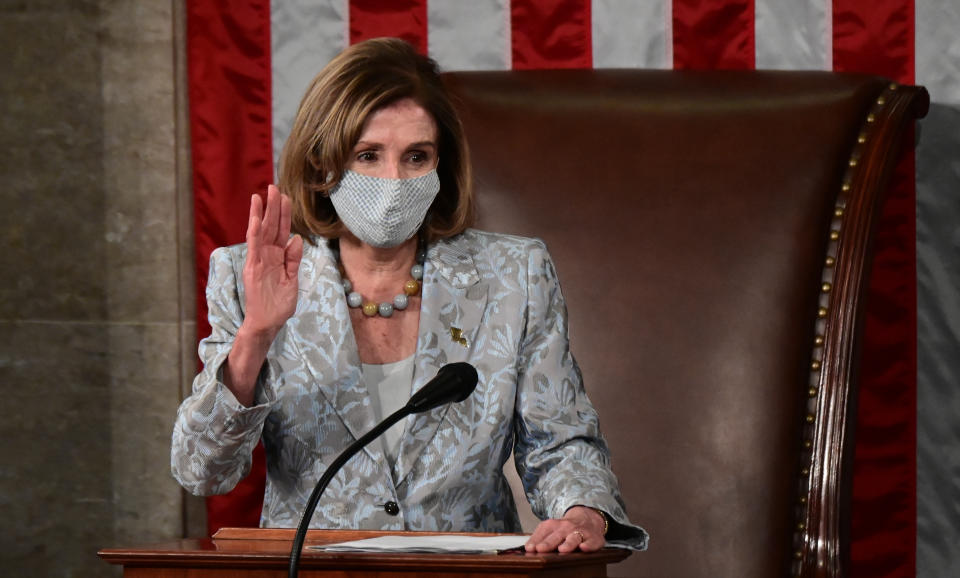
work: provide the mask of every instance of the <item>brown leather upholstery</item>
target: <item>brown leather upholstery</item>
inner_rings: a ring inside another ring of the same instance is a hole
[[[901,129],[926,109],[923,89],[891,86],[881,78],[813,72],[532,71],[448,74],[446,78],[460,102],[473,159],[483,229],[542,237],[556,260],[569,309],[572,344],[608,440],[631,518],[651,531],[651,549],[611,569],[614,576],[750,577],[840,575],[847,549],[843,534],[848,511],[846,486],[853,421],[847,419],[855,390],[856,356],[870,233],[880,195],[901,144]]]

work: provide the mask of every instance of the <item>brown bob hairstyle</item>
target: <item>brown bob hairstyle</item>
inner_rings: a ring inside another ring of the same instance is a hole
[[[279,187],[292,200],[292,231],[311,243],[314,235],[330,238],[340,237],[344,229],[329,198],[329,191],[341,180],[367,120],[376,110],[402,99],[411,98],[432,115],[437,125],[440,191],[427,214],[420,232],[427,241],[454,236],[473,224],[475,210],[468,150],[460,120],[441,81],[437,64],[431,59],[418,53],[405,41],[393,38],[376,38],[353,45],[334,58],[312,81],[301,103],[290,134],[283,148],[279,163]]]

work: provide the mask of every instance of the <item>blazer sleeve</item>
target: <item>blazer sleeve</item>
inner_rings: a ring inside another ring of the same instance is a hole
[[[252,451],[260,438],[265,420],[275,402],[273,386],[275,371],[269,362],[265,363],[258,377],[255,396],[256,405],[248,408],[239,403],[223,382],[223,366],[243,317],[239,272],[242,267],[244,257],[239,246],[216,249],[211,256],[206,294],[211,335],[200,342],[199,353],[203,368],[193,381],[192,393],[179,407],[172,435],[171,452],[171,472],[182,486],[194,495],[212,495],[227,493],[250,472]]]
[[[629,522],[620,496],[618,482],[610,467],[609,449],[600,432],[598,416],[586,393],[579,368],[569,348],[566,307],[554,265],[544,244],[539,240],[529,254],[527,277],[527,319],[519,359],[515,452],[516,465],[534,513],[541,518],[561,518],[570,507],[578,504],[604,510],[614,523],[607,540],[636,549],[645,549],[648,537],[645,531]]]

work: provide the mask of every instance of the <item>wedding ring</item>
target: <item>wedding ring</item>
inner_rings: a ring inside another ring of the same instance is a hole
[[[572,534],[576,534],[580,538],[580,542],[582,543],[586,541],[584,534],[579,530],[575,529],[572,533]]]

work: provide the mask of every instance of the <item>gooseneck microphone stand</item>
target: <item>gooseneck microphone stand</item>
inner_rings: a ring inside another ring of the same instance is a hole
[[[401,419],[414,412],[407,405],[392,414],[344,450],[324,472],[308,499],[305,509],[295,535],[290,556],[288,578],[294,578],[298,577],[298,566],[305,537],[316,506],[323,492],[329,483],[346,462],[366,445]]]
[[[337,457],[325,471],[309,497],[295,535],[290,556],[288,578],[296,578],[298,574],[298,567],[306,534],[316,506],[324,490],[332,479],[348,460],[366,445],[401,419],[412,413],[421,413],[451,402],[459,402],[468,398],[477,385],[478,375],[474,366],[464,362],[458,362],[444,365],[432,380],[412,396],[405,406],[396,411],[352,444]]]

